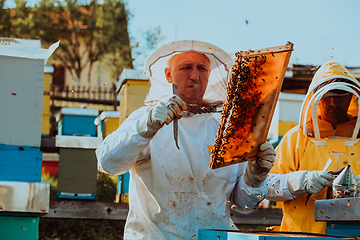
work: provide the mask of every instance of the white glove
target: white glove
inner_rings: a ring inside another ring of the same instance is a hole
[[[330,187],[332,184],[332,182],[335,178],[335,176],[325,171],[310,171],[304,170],[306,171],[298,171],[290,173],[289,174],[288,183],[290,192],[295,196],[295,197],[305,193],[317,194],[321,192],[326,186]]]
[[[264,143],[260,145],[260,149],[258,153],[257,154],[257,158],[253,160],[249,160],[247,163],[247,167],[244,176],[244,180],[247,185],[253,187],[258,187],[264,182],[267,177],[269,171],[270,171],[274,164],[276,154],[272,144],[268,143]]]
[[[182,110],[185,110],[187,105],[181,98],[176,95],[170,97],[166,97],[162,99],[155,105],[151,108],[144,122],[140,123],[137,128],[140,135],[145,138],[152,138],[157,132],[165,123],[168,124],[175,118],[182,118]]]

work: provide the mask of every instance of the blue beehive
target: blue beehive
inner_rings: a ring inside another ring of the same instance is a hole
[[[0,181],[13,181],[36,182],[41,182],[42,164],[42,154],[39,147],[22,146],[8,145],[0,144],[0,161],[1,165],[0,172]]]
[[[58,123],[58,135],[77,136],[87,136],[96,137],[96,127],[94,122],[96,117],[99,115],[99,111],[95,109],[71,108],[62,108],[60,112],[56,115],[56,120]]]
[[[264,232],[258,231],[245,231],[227,230],[229,231],[223,230],[212,230],[200,229],[198,232],[198,240],[258,240],[297,240],[295,239],[304,240],[335,240],[358,239],[354,237],[338,237],[331,235],[311,233],[285,232],[274,232],[268,231]]]
[[[130,174],[131,173],[127,172],[123,174],[118,176],[117,190],[116,201],[117,202],[129,203],[129,188]]]

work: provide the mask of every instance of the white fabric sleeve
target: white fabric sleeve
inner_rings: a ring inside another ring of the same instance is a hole
[[[296,185],[301,185],[302,179],[301,181],[301,177],[297,176],[301,171],[298,172],[295,172],[284,174],[269,173],[268,178],[268,190],[266,195],[266,199],[277,202],[290,200],[297,196],[292,194],[290,188],[296,189]],[[290,174],[291,175],[293,176],[289,179]],[[291,184],[292,182],[292,187],[290,186]]]
[[[265,198],[267,190],[267,183],[268,179],[265,179],[258,188],[251,187],[246,184],[244,180],[244,175],[242,175],[235,186],[231,199],[232,205],[233,203],[232,208],[232,209],[241,213],[249,213],[257,209],[258,206],[261,201]],[[233,207],[235,204],[237,206]]]
[[[137,161],[150,159],[150,154],[147,147],[151,139],[144,138],[139,135],[137,128],[138,124],[144,121],[150,108],[148,107],[142,107],[131,114],[120,126],[116,131],[107,136],[95,152],[97,157],[99,171],[114,175],[125,173],[131,169]]]

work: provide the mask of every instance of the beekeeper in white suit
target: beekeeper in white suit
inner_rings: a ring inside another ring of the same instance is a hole
[[[132,113],[121,125],[118,129],[107,137],[96,151],[100,170],[110,174],[122,174],[130,170],[129,211],[126,223],[124,239],[197,239],[198,229],[235,229],[229,214],[231,205],[237,205],[236,209],[246,213],[254,210],[263,199],[267,190],[267,174],[273,165],[275,154],[273,147],[267,143],[261,144],[257,159],[250,162],[233,165],[213,170],[209,168],[210,157],[208,146],[213,145],[221,116],[221,109],[218,104],[226,99],[226,88],[228,76],[233,62],[230,56],[218,47],[204,42],[194,41],[176,41],[165,45],[155,50],[145,61],[145,72],[150,76],[151,86],[145,101],[146,105]],[[178,118],[178,149],[174,140],[173,119]],[[172,94],[171,82],[178,85],[178,96]]]

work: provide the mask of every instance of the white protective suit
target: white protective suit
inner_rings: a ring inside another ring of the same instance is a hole
[[[244,183],[243,176],[247,163],[242,163],[213,170],[209,168],[210,157],[208,146],[213,145],[221,116],[221,112],[217,112],[197,114],[185,114],[178,122],[178,141],[180,150],[175,146],[173,127],[173,122],[162,127],[153,138],[149,139],[139,136],[138,125],[143,122],[152,105],[162,97],[172,95],[170,85],[166,81],[165,76],[154,78],[155,73],[161,71],[164,76],[164,58],[180,52],[191,51],[197,51],[205,54],[210,58],[212,70],[205,96],[208,102],[224,101],[226,97],[226,90],[227,76],[233,63],[229,55],[211,44],[194,41],[178,41],[166,45],[156,50],[145,62],[145,71],[151,78],[151,87],[145,103],[149,105],[141,108],[131,114],[114,133],[108,136],[96,151],[99,169],[110,174],[122,174],[130,170],[129,210],[125,230],[125,239],[182,239],[197,239],[198,229],[236,229],[230,217],[230,207],[234,204],[227,201],[234,200],[239,211],[249,212],[257,208],[258,204],[264,197],[266,192],[267,180],[258,188],[249,187]],[[160,59],[162,64],[156,66]]]

